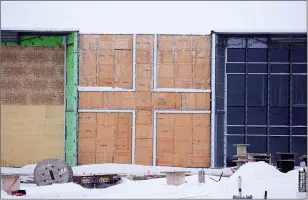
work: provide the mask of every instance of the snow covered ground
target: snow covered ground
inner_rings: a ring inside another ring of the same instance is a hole
[[[198,184],[198,176],[194,175],[186,177],[186,183],[180,186],[166,186],[166,178],[162,178],[140,181],[134,181],[124,178],[121,184],[103,189],[86,189],[74,183],[60,184],[39,187],[34,184],[21,184],[21,189],[26,189],[27,195],[20,197],[12,197],[1,191],[1,198],[27,198],[31,199],[36,198],[123,198],[179,198],[183,199],[206,198],[232,198],[232,196],[238,194],[237,185],[238,177],[242,176],[242,185],[243,195],[253,195],[253,199],[262,199],[266,190],[269,199],[276,198],[296,198],[298,179],[298,171],[294,170],[286,174],[280,172],[274,167],[263,162],[256,163],[249,163],[243,166],[230,177],[223,177],[220,182],[215,182],[210,176],[206,176],[206,183],[202,184]],[[158,174],[162,171],[168,171],[176,169],[169,167],[155,167],[136,165],[103,164],[99,165],[89,165],[73,167],[74,174],[98,174],[98,172],[113,173],[115,172],[125,174],[138,174],[143,175],[147,174],[148,170],[153,174]],[[34,170],[35,164],[21,168],[23,170]],[[219,174],[222,170],[216,170],[212,169],[212,172]],[[185,169],[191,171],[195,174],[198,169]],[[17,170],[6,168],[1,168],[4,170]],[[227,172],[231,169],[222,169]],[[212,177],[217,180],[218,176]],[[208,168],[207,172],[211,172]]]

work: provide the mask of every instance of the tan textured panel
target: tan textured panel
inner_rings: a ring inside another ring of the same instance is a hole
[[[210,110],[210,93],[182,93],[182,108],[185,109],[206,110]]]
[[[158,126],[165,125],[174,126],[174,115],[170,114],[164,114],[158,113],[157,116],[157,124]]]
[[[153,95],[154,101],[154,105],[155,109],[179,109],[181,106],[181,94],[179,93],[154,93]]]
[[[153,47],[153,42],[154,36],[152,35],[137,35],[136,40],[137,45],[136,43],[137,50],[143,50],[152,51]]]
[[[136,77],[138,78],[142,78],[151,79],[152,77],[152,65],[150,64],[139,64],[137,65],[136,66]]]
[[[52,157],[62,159],[64,155],[64,106],[39,106],[17,105],[12,106],[6,105],[1,105],[1,160],[2,166],[19,167],[29,164],[34,164],[44,159]]]
[[[152,165],[152,157],[153,153],[152,152],[152,148],[140,148],[136,147],[135,160],[135,164],[140,165]]]
[[[172,153],[173,155],[174,151],[174,140],[167,140],[161,139],[157,139],[157,152],[160,153]]]
[[[95,163],[114,163],[114,153],[100,153],[95,155],[97,156],[95,157],[96,161]]]
[[[137,92],[136,95],[136,107],[137,109],[148,110],[152,110],[152,94],[149,92]]]
[[[150,78],[137,78],[136,83],[136,90],[139,91],[151,91],[152,89],[152,79]]]
[[[175,135],[174,128],[174,126],[170,126],[160,125],[157,128],[157,138],[160,139],[169,140],[173,140]]]
[[[151,111],[143,110],[137,110],[136,117],[136,124],[139,125],[148,125],[152,123],[152,113]]]
[[[178,140],[176,139],[174,146],[174,153],[175,155],[180,154],[191,154],[192,152],[193,146],[191,141],[187,140]]]
[[[209,36],[167,36],[160,35],[158,38],[158,48],[157,52],[158,56],[158,75],[157,80],[158,84],[158,88],[183,88],[206,89],[210,88],[210,42]],[[167,65],[172,66],[172,67],[166,68]],[[172,77],[171,74],[174,74],[175,77]],[[172,70],[173,66],[175,68]]]
[[[174,154],[172,153],[157,153],[156,164],[158,166],[174,166]]]
[[[1,46],[1,80],[0,84],[1,90],[1,104],[4,105],[64,105],[64,47],[9,47]]]
[[[189,168],[192,164],[192,158],[190,154],[183,154],[177,153],[179,154],[175,154],[174,159],[174,166],[181,167],[188,167],[189,165]]]
[[[79,92],[79,108],[82,109],[99,109],[106,108],[107,101],[106,96],[106,94],[101,92]]]
[[[93,164],[97,163],[95,161],[95,154],[93,153],[86,153],[78,152],[78,165],[84,165]]]
[[[136,138],[152,138],[152,133],[153,131],[151,123],[147,124],[137,124],[136,131]]]
[[[201,140],[205,141],[210,142],[210,127],[208,126],[201,127],[201,126],[199,127],[193,127],[193,140]]]
[[[91,137],[86,137],[84,132],[80,138],[79,136],[79,141],[78,152],[83,153],[93,153],[95,157],[88,158],[82,154],[83,156],[83,164],[88,161],[92,162],[94,158],[94,163],[127,163],[125,164],[131,163],[132,127],[132,113],[79,113],[79,126],[81,130],[96,130],[96,135],[92,134]]]
[[[190,140],[188,141],[192,140],[192,127],[190,126],[191,127],[187,126],[189,127],[175,127],[175,140]]]
[[[158,50],[163,50],[168,51],[166,50],[172,51],[173,49],[174,42],[175,38],[174,36],[158,35]]]
[[[209,156],[211,155],[207,154],[193,154],[192,157],[191,162],[192,160],[192,164],[191,167],[210,167],[210,158]]]

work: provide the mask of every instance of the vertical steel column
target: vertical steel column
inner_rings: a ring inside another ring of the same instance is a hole
[[[211,43],[211,128],[210,126],[211,132],[211,151],[210,149],[211,155],[210,153],[211,159],[210,165],[212,169],[213,168],[216,166],[216,158],[215,160],[216,152],[216,130],[216,121],[215,123],[216,115],[216,89],[215,85],[216,81],[215,82],[216,70],[215,60],[216,48],[216,34],[214,33],[212,34]]]
[[[267,144],[266,146],[267,150],[267,154],[269,154],[270,140],[269,133],[270,135],[270,96],[271,98],[270,91],[270,58],[269,53],[270,49],[268,45],[267,46],[267,60],[268,58],[267,67]],[[270,38],[269,36],[267,39],[267,45]]]
[[[245,137],[244,142],[246,145],[247,141],[247,132],[248,118],[247,114],[248,112],[248,63],[247,65],[248,59],[248,55],[247,57],[248,51],[248,37],[245,37],[245,98],[244,102],[245,108],[244,115],[245,117],[244,122],[245,120],[244,125],[245,125],[244,127],[244,131]]]
[[[228,166],[227,165],[227,75],[226,71],[227,59],[227,45],[225,48],[225,52],[224,75],[225,75],[224,80],[224,108],[225,112],[224,119],[224,150],[224,167]]]
[[[289,58],[289,148],[289,152],[292,152],[292,119],[292,115],[293,97],[293,79],[292,72],[293,74],[292,65],[292,47],[291,49],[292,42],[292,38],[291,36],[291,41],[288,48]]]
[[[66,93],[67,77],[66,65],[67,59],[67,36],[63,36],[64,55],[64,141],[63,139],[64,143],[64,157],[63,157],[65,161],[66,153],[66,111],[65,113],[67,102]]]

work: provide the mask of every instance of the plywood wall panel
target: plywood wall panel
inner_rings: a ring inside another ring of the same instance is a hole
[[[78,131],[79,131],[78,137],[83,138],[95,138],[96,136],[97,130],[96,126],[90,126],[86,124],[80,124],[79,127]]]
[[[132,88],[132,58],[132,35],[94,35],[90,36],[80,37],[81,43],[83,48],[80,52],[80,86],[90,86],[113,87],[119,87],[128,89]],[[92,48],[86,46],[86,44],[90,45]],[[95,46],[91,44],[95,42]]]
[[[86,153],[78,152],[78,165],[82,165],[95,164],[96,162],[96,158],[94,157],[96,157],[95,153]]]
[[[140,148],[136,147],[135,160],[135,164],[140,165],[152,165],[152,148]]]
[[[164,92],[156,93],[152,91],[153,79],[153,51],[154,35],[136,35],[136,92],[101,92],[105,97],[92,95],[98,101],[92,100],[81,100],[92,97],[81,94],[80,109],[87,109],[97,107],[100,109],[136,109],[136,150],[135,159],[136,163],[145,163],[152,164],[152,147],[146,147],[145,142],[152,145],[153,131],[153,122],[152,115],[153,109],[178,110],[210,110],[210,93],[166,93]],[[157,80],[158,88],[181,88],[210,89],[210,42],[209,37],[197,36],[188,36],[158,35],[157,60]],[[157,114],[157,123],[156,132],[159,149],[171,148],[168,155],[163,152],[157,151],[160,156],[157,162],[167,164],[166,158],[172,154],[173,157],[178,155],[178,158],[172,160],[172,165],[186,166],[199,165],[186,158],[186,155],[200,154],[198,142],[208,146],[209,140],[208,135],[203,133],[209,132],[210,121],[208,115],[200,114]],[[104,86],[126,88],[132,88],[132,84],[133,38],[131,35],[97,35],[97,57],[96,86]],[[115,142],[115,146],[119,146],[117,151],[125,151],[131,143],[131,136],[132,120],[127,124],[125,120],[119,121],[115,116],[113,124],[107,123],[108,119],[102,119],[102,122],[97,121],[97,138],[104,140],[109,140],[113,138],[118,138]],[[175,145],[180,149],[179,145],[185,145],[186,143],[190,144],[183,147],[181,154],[175,153]],[[160,144],[169,142],[173,141],[170,147],[165,147]],[[148,152],[148,155],[142,155],[142,151]],[[193,151],[194,141],[196,148],[196,152]],[[127,158],[123,158],[122,162],[126,162]],[[115,154],[112,158],[115,163]],[[189,153],[185,151],[191,149]]]
[[[158,166],[174,166],[174,154],[172,153],[157,153],[156,164]]]
[[[193,166],[192,165],[192,161],[191,161],[192,159],[190,154],[176,154],[174,157],[174,166],[181,167]]]
[[[168,166],[194,167],[195,166],[209,167],[208,162],[205,160],[209,159],[210,153],[210,127],[209,129],[210,114],[166,114],[162,114],[158,113],[157,116],[157,155],[160,155],[162,157],[157,157],[157,162],[161,164],[161,166],[168,162],[165,160],[159,162],[158,159],[165,159],[166,156],[163,156],[167,153],[173,155],[173,164]],[[205,159],[199,161],[195,159],[193,163],[192,158],[193,155],[200,155],[200,154],[204,155]]]
[[[92,137],[87,137],[83,136],[87,133],[83,133],[82,137],[79,137],[79,141],[78,152],[81,156],[81,161],[78,161],[79,165],[81,163],[86,164],[86,162],[93,162],[93,158],[95,163],[108,163],[112,162],[119,163],[131,163],[132,129],[132,113],[79,113],[79,130],[96,130],[96,135],[92,134]],[[91,154],[89,153],[94,153],[94,157],[88,158],[85,155]]]
[[[158,72],[158,88],[184,88],[188,89],[192,88],[197,89],[210,89],[210,74],[208,73],[210,69],[210,43],[209,36],[158,36],[158,63],[157,63],[159,67]],[[164,67],[161,67],[162,64],[168,64],[173,66],[175,71],[174,84],[172,86],[172,78],[165,75],[164,77]],[[185,67],[179,67],[178,64],[186,64]],[[199,67],[202,66],[203,68]]]

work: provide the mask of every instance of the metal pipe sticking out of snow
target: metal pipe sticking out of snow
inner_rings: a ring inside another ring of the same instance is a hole
[[[239,197],[242,197],[242,180],[240,175],[238,178],[238,185]]]

